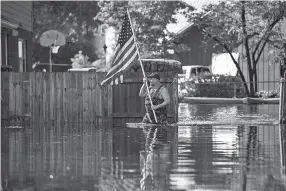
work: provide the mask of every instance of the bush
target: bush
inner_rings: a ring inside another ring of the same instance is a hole
[[[273,90],[275,91],[268,91],[270,92],[264,91],[256,92],[255,95],[256,97],[263,98],[278,98],[280,97],[279,92],[278,90]]]
[[[230,98],[235,97],[239,98],[247,96],[246,95],[242,81],[241,81],[240,77],[235,76],[213,75],[203,75],[205,76],[201,76],[191,79],[193,80],[187,81],[186,81],[180,84],[181,90],[186,89],[188,93],[187,96],[194,97],[217,97]]]
[[[72,68],[84,68],[89,67],[91,66],[91,62],[89,61],[89,57],[85,55],[82,54],[82,51],[78,51],[80,52],[74,56],[75,57],[70,59],[72,63]]]

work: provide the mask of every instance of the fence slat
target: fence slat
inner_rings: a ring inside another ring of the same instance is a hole
[[[30,88],[30,84],[29,73],[23,73],[23,79],[22,77],[23,83],[23,100],[24,98],[23,103],[24,101],[23,106],[23,114],[25,115],[29,115],[30,113],[30,106],[29,108],[30,104],[29,99]]]
[[[23,100],[24,102],[23,97],[23,83],[22,74],[24,73],[19,73],[18,77],[17,75],[18,79],[18,82],[16,88],[17,86],[17,106],[16,104],[17,115],[21,116],[25,115],[23,113],[23,102],[24,104]]]
[[[15,109],[15,94],[14,89],[15,91],[14,83],[15,85],[14,73],[10,73],[9,78],[9,99],[10,97],[9,102],[9,117],[15,114],[14,107]]]
[[[91,96],[92,92],[92,84],[91,73],[88,72],[87,74],[88,76],[88,94],[87,98],[88,106],[88,122],[91,123],[92,121],[92,106],[93,108],[91,100],[92,98],[92,94]]]
[[[42,82],[41,77],[42,79],[42,73],[38,72],[36,72],[35,75],[35,106],[35,116],[34,120],[37,122],[35,122],[36,128],[40,128],[40,123],[43,122],[42,119],[42,104],[41,100],[42,92],[41,90],[42,86]]]
[[[63,91],[62,95],[63,105],[63,119],[64,125],[66,128],[66,124],[68,121],[68,111],[67,106],[68,108],[67,95],[67,83],[66,76],[67,78],[67,73],[62,73],[63,87],[62,91]]]
[[[66,93],[67,109],[67,121],[70,125],[71,121],[71,107],[72,109],[71,105],[72,103],[70,102],[71,98],[70,100],[71,94],[71,87],[70,85],[71,81],[70,83],[71,77],[70,79],[71,73],[66,73]]]
[[[62,85],[63,84],[62,77],[62,73],[57,72],[56,75],[56,85],[55,83],[56,89],[56,104],[57,102],[56,109],[57,113],[56,114],[56,125],[55,125],[57,133],[57,141],[60,141],[60,137],[62,137],[62,132],[61,134],[62,126],[62,120],[63,116],[62,107],[63,102],[62,101],[62,94],[63,90]]]
[[[19,85],[20,81],[19,79],[19,75],[15,74],[13,76],[15,84],[14,95],[14,101],[15,99],[14,107],[14,111],[13,115],[20,115],[19,110],[20,106],[21,108],[19,101],[19,96],[16,96],[20,94],[19,89]]]
[[[55,121],[56,115],[55,110],[54,106],[55,108],[55,73],[49,73],[50,79],[49,77],[50,84],[49,89],[50,87],[50,102],[49,100],[50,105],[49,103],[50,109],[50,117],[49,121],[52,122],[50,121]]]
[[[96,106],[95,102],[97,101],[96,95],[97,97],[96,92],[96,77],[94,72],[91,72],[91,85],[92,83],[91,88],[92,86],[91,93],[91,100],[92,108],[91,106],[92,110],[91,110],[92,112],[91,113],[92,115],[91,122],[94,123],[96,122],[97,116],[98,115]]]
[[[36,127],[35,126],[35,72],[31,73],[29,73],[30,83],[30,88],[29,99],[31,110],[31,114],[32,128]],[[36,136],[34,136],[34,141],[37,141]]]
[[[95,103],[102,103],[103,100],[102,99],[101,95],[103,92],[101,89],[100,83],[101,79],[101,75],[96,75],[96,94],[97,102]],[[102,111],[102,104],[98,104],[97,108],[96,106],[97,110],[97,116],[103,116]]]
[[[42,83],[43,94],[42,105],[43,109],[42,110],[43,114],[43,118],[42,120],[46,122],[49,120],[48,114],[47,113],[49,112],[47,107],[49,107],[49,97],[51,96],[47,96],[48,94],[47,95],[47,91],[49,84],[49,82],[47,78],[50,76],[46,73],[43,73],[42,76],[42,81],[43,85]]]
[[[78,125],[80,121],[80,107],[79,100],[80,90],[81,92],[79,85],[79,73],[76,73],[75,78],[76,89],[75,90],[75,95],[74,97],[76,105],[75,110],[75,118]]]
[[[76,84],[75,83],[75,73],[70,73],[69,78],[70,76],[69,85],[70,94],[69,98],[69,102],[71,106],[69,111],[70,113],[70,122],[74,123],[75,121],[74,117],[75,118],[74,114],[75,108],[75,106],[76,104],[74,100],[75,88]]]
[[[79,73],[78,74],[78,82],[77,80],[78,86],[78,94],[77,98],[78,106],[78,114],[79,112],[78,118],[78,122],[82,123],[83,122],[82,118],[83,120],[83,106],[82,102],[83,96],[83,73],[81,72]]]
[[[87,108],[88,110],[87,106],[88,108],[87,99],[87,86],[88,82],[87,80],[87,76],[85,73],[83,76],[83,91],[82,95],[83,99],[82,98],[83,112],[83,122],[86,122],[87,120]]]

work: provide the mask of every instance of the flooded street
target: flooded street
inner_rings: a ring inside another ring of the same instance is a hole
[[[233,105],[227,105],[205,104],[200,104],[194,105],[183,103],[181,103],[179,110],[179,124],[192,124],[196,125],[207,124],[238,124],[242,125],[249,124],[251,125],[256,124],[279,124],[279,110],[278,105],[274,104],[264,105],[247,105],[243,104]]]
[[[278,120],[278,106],[271,106],[263,105],[251,107],[247,106],[227,106],[207,105],[191,106],[182,104],[179,110],[181,123],[195,122],[200,125],[158,128],[123,128],[109,129],[102,127],[95,127],[89,124],[80,124],[76,123],[60,127],[56,126],[50,127],[44,124],[40,127],[31,126],[25,130],[2,129],[2,186],[4,190],[41,190],[45,191],[60,190],[86,191],[93,190],[118,190],[148,190],[152,191],[183,190],[285,190],[286,134],[284,126],[274,125]]]

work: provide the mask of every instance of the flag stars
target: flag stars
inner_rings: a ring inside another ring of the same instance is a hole
[[[119,46],[123,46],[128,40],[129,39],[132,37],[132,33],[131,26],[127,13],[124,18],[124,23],[123,23],[121,31],[119,36],[118,43],[121,45]]]

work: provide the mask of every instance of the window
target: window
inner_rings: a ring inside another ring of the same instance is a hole
[[[7,66],[8,64],[8,38],[9,38],[8,34],[5,33],[1,33],[1,48],[2,58],[1,56],[2,62],[2,66]]]
[[[19,38],[18,41],[18,49],[19,65],[19,72],[25,72],[27,71],[26,56],[26,41],[23,39]]]
[[[202,72],[205,73],[210,73],[210,70],[207,68],[202,68]]]
[[[196,68],[192,68],[191,71],[191,76],[195,76],[197,72],[196,73]]]

